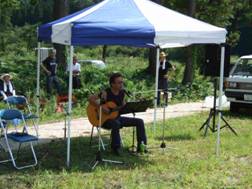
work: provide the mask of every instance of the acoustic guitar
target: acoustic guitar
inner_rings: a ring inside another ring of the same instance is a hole
[[[124,106],[117,106],[114,102],[110,101],[109,101],[102,105],[102,107],[108,107],[106,108],[110,109],[110,113],[106,113],[102,111],[101,120],[101,125],[106,121],[110,119],[112,119],[112,120],[117,118],[119,114],[119,110]],[[86,110],[87,110],[87,114],[89,122],[94,126],[99,126],[100,122],[99,119],[100,113],[99,107],[97,107],[89,103]]]

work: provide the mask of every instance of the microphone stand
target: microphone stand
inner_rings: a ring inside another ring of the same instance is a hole
[[[135,144],[135,127],[133,127],[132,130],[132,144],[130,148],[129,147],[129,152],[132,153],[136,153],[137,149],[137,146]],[[136,100],[135,95],[135,93],[132,94],[131,92],[124,89],[124,93],[130,98],[133,97],[134,102]],[[134,111],[130,112],[132,113],[134,118],[135,118],[135,113]]]
[[[136,153],[137,149],[137,146],[135,144],[135,127],[133,127],[132,130],[132,145],[129,149],[129,152],[134,153]],[[132,112],[134,119],[135,117],[135,112]]]
[[[101,136],[101,132],[100,132],[102,124],[101,125],[102,119],[102,105],[104,102],[104,101],[101,97],[101,92],[99,96],[100,96],[99,111],[99,121],[98,138],[99,136],[98,142],[99,140],[98,145],[98,150],[96,154],[95,158],[91,163],[91,168],[92,170],[95,169],[96,166],[100,163],[106,162],[108,163],[123,164],[123,162],[121,161],[116,161],[108,159],[104,159],[102,158],[101,147],[101,143],[102,139]]]
[[[165,127],[166,113],[166,109],[168,106],[168,90],[166,96],[164,93],[163,97],[163,101],[161,105],[162,105],[163,109],[163,115],[162,126],[162,130],[161,143],[159,147],[153,147],[156,148],[161,148],[163,151],[164,152],[166,148],[172,149],[176,149],[178,148],[169,147],[166,145],[165,138]],[[163,90],[162,90],[163,93],[167,92]],[[172,89],[173,88],[169,89],[172,90]]]
[[[166,146],[165,139],[165,127],[166,113],[166,109],[168,106],[168,89],[165,96],[165,91],[163,90],[164,95],[163,96],[163,115],[162,130],[162,140],[160,146],[161,149],[163,149],[163,153],[164,152],[166,148],[172,149],[176,149],[178,148],[168,147]]]
[[[164,130],[165,132],[165,124],[166,110],[167,105],[168,107],[168,102],[166,101],[169,101],[165,99],[165,103],[163,103],[163,115],[162,130],[162,141],[160,147],[161,148],[164,150],[166,147],[165,138],[164,134],[165,136]]]

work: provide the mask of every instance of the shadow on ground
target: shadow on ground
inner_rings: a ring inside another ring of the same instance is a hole
[[[47,170],[50,170],[55,172],[59,172],[63,170],[67,169],[66,162],[67,140],[58,139],[46,144],[40,144],[35,146],[35,150],[37,154],[38,160],[38,165],[34,168],[25,169],[20,172],[22,172],[31,174],[31,171],[39,172]],[[98,150],[97,146],[91,147],[89,145],[89,137],[77,137],[71,139],[71,168],[67,170],[70,172],[75,171],[90,172],[92,164],[90,163],[97,157],[95,157]],[[139,155],[133,154],[128,152],[128,147],[123,148],[121,152],[120,156],[113,155],[109,147],[104,151],[102,151],[102,158],[119,161],[125,162],[122,164],[118,164],[102,163],[97,166],[102,168],[106,166],[106,170],[121,169],[131,169],[137,166],[142,166],[145,164],[150,164],[152,163],[144,158],[144,155]],[[5,164],[0,164],[0,174],[9,174],[18,170],[14,169],[11,163],[7,163]],[[22,157],[22,163],[24,163],[32,161],[30,150],[29,152],[27,148],[25,148],[22,153],[20,160],[20,162]],[[0,156],[1,160],[3,158],[2,151],[1,152]],[[108,144],[108,139],[105,139],[104,142]]]
[[[240,118],[238,119],[242,118],[247,119],[247,118],[251,118],[252,112],[252,110],[248,109],[240,109],[239,111],[235,112],[231,112],[228,110],[223,111],[223,116],[229,116],[235,118]]]
[[[180,135],[180,134],[178,135],[166,136],[165,135],[164,140],[169,141],[177,141],[188,140],[192,140],[196,139],[192,136],[188,134],[184,134]],[[163,137],[162,136],[159,136],[154,139],[159,140],[161,140],[159,141],[163,140]]]

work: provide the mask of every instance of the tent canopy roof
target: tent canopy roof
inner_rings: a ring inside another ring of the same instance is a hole
[[[57,20],[40,26],[38,32],[38,38],[40,41],[44,41],[68,45],[80,46],[83,45],[123,45],[143,47],[150,47],[159,46],[162,48],[186,46],[192,44],[225,43],[226,35],[226,30],[195,19],[174,11],[147,0],[104,0],[104,1],[75,13]]]

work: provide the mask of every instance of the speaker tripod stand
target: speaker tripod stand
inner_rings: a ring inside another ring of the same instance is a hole
[[[220,129],[222,129],[226,127],[232,131],[237,137],[237,133],[236,132],[230,125],[226,120],[223,115],[222,111],[217,109],[216,107],[217,89],[217,80],[215,77],[214,82],[214,93],[213,108],[211,108],[209,113],[208,117],[201,127],[199,129],[200,132],[203,128],[204,130],[204,136],[206,136],[208,129],[213,132],[215,132],[217,131],[216,120],[216,114],[217,116],[220,112],[220,116],[221,120],[226,124],[220,127]],[[212,120],[212,126],[211,123],[211,118]]]

